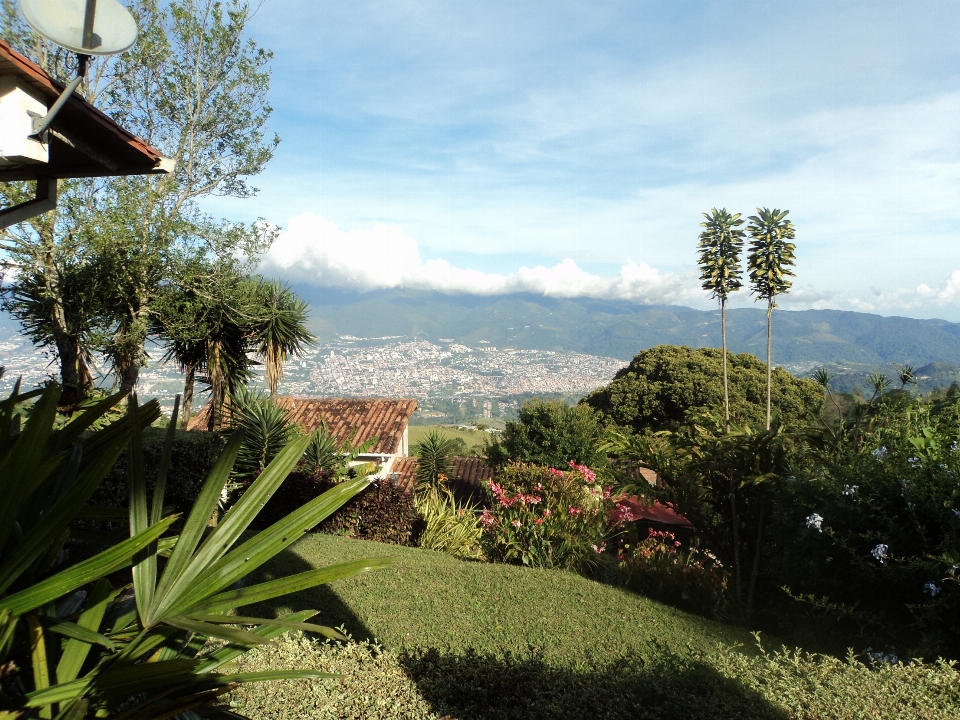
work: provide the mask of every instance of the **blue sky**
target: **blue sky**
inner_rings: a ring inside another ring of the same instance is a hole
[[[275,52],[271,96],[274,128],[283,139],[277,155],[255,184],[262,189],[256,201],[209,200],[207,209],[235,220],[262,217],[284,229],[262,268],[297,282],[366,289],[399,285],[481,293],[529,290],[557,295],[587,295],[709,306],[696,280],[696,244],[701,213],[715,206],[750,215],[759,206],[788,208],[797,227],[797,277],[794,291],[780,303],[785,308],[830,307],[960,321],[960,61],[960,2],[847,1],[687,2],[402,1],[266,0],[251,23],[251,36]]]

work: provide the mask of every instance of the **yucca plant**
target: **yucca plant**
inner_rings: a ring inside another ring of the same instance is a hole
[[[255,478],[285,446],[299,435],[298,427],[290,420],[290,410],[280,405],[272,398],[261,392],[255,392],[241,386],[234,395],[228,411],[228,432],[242,431],[244,439],[234,466],[234,476],[245,480]]]
[[[332,480],[339,481],[346,477],[352,462],[375,446],[379,439],[377,435],[355,447],[352,442],[357,430],[354,430],[347,439],[341,442],[331,433],[325,422],[322,422],[320,428],[311,433],[304,457],[307,468],[314,472],[326,473]]]
[[[424,549],[444,552],[460,558],[483,559],[482,543],[483,529],[475,506],[465,503],[458,503],[450,489],[439,483],[435,484],[425,483],[418,487],[415,496],[416,508],[424,518],[425,526],[419,541],[419,546]]]
[[[450,476],[453,471],[453,451],[454,443],[449,437],[437,430],[432,430],[415,446],[415,451],[419,458],[416,474],[418,484],[435,484],[439,482],[441,476]]]
[[[384,559],[354,561],[242,587],[237,584],[364,488],[366,479],[340,484],[249,539],[243,537],[254,517],[301,457],[309,438],[298,439],[285,446],[214,529],[207,526],[241,447],[242,434],[232,434],[177,537],[166,535],[177,516],[162,516],[166,469],[176,425],[176,404],[152,498],[146,492],[140,431],[160,416],[156,400],[141,406],[130,397],[126,416],[101,430],[85,432],[122,398],[116,394],[54,430],[59,386],[20,395],[18,387],[0,406],[0,522],[0,716],[69,719],[94,718],[157,720],[192,712],[194,717],[239,717],[209,704],[239,683],[296,678],[326,677],[310,669],[238,674],[223,671],[224,665],[257,644],[266,643],[293,627],[336,637],[334,630],[308,622],[318,611],[304,610],[275,620],[231,614],[235,609],[385,565]],[[90,520],[120,520],[118,509],[89,507],[86,502],[127,445],[130,458],[130,503],[122,518],[130,527],[119,536],[90,531]],[[39,394],[20,433],[12,419],[17,406]],[[215,651],[206,643],[211,637],[223,641]]]

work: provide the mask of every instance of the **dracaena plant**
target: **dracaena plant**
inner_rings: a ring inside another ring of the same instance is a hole
[[[160,416],[156,400],[140,406],[132,396],[125,417],[96,432],[84,432],[122,399],[119,394],[106,399],[55,430],[58,386],[19,395],[19,386],[0,408],[0,598],[0,717],[159,719],[190,712],[195,717],[238,717],[209,703],[240,683],[280,679],[328,677],[310,669],[236,674],[225,672],[222,666],[251,648],[296,628],[336,637],[334,630],[308,622],[318,611],[304,610],[275,620],[235,614],[235,609],[385,565],[384,559],[364,560],[326,567],[239,588],[236,583],[290,545],[366,486],[366,479],[342,483],[256,535],[245,539],[249,524],[303,454],[308,437],[286,445],[214,529],[208,526],[241,444],[242,433],[231,436],[177,537],[167,534],[177,517],[163,515],[163,500],[170,449],[176,425],[176,405],[152,496],[147,495],[140,431]],[[126,446],[130,455],[130,508],[92,508],[85,504]],[[126,521],[125,539],[91,530],[91,520]],[[17,408],[37,396],[20,431]],[[212,650],[209,638],[223,641]]]

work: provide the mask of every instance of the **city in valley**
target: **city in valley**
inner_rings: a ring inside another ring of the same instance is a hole
[[[414,397],[421,401],[417,420],[434,422],[510,418],[524,397],[541,396],[580,397],[609,382],[625,364],[622,360],[579,353],[501,348],[482,341],[473,347],[449,340],[433,342],[396,337],[366,338],[342,336],[311,349],[306,356],[285,363],[281,393],[304,397]],[[9,390],[21,374],[24,387],[33,387],[53,377],[57,364],[14,330],[4,330],[0,342],[0,362],[7,370],[0,383],[0,390]],[[172,363],[161,363],[161,348],[153,348],[148,366],[141,371],[138,389],[141,398],[157,397],[168,411],[176,394],[183,391],[183,376]],[[206,398],[200,393],[198,400],[202,404]]]

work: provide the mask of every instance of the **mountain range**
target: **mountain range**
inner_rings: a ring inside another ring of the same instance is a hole
[[[671,305],[650,305],[584,298],[560,299],[527,294],[487,297],[395,290],[358,294],[299,286],[294,289],[311,303],[312,328],[322,340],[338,334],[368,338],[399,336],[435,341],[446,339],[471,344],[486,342],[498,347],[574,351],[629,360],[639,351],[662,343],[712,348],[721,346],[719,310],[706,311]],[[918,368],[933,363],[960,364],[960,323],[886,316],[839,310],[776,311],[774,315],[774,362],[797,371],[821,365],[877,367],[908,363]],[[727,343],[733,353],[747,352],[766,358],[766,310],[760,307],[727,310]]]

